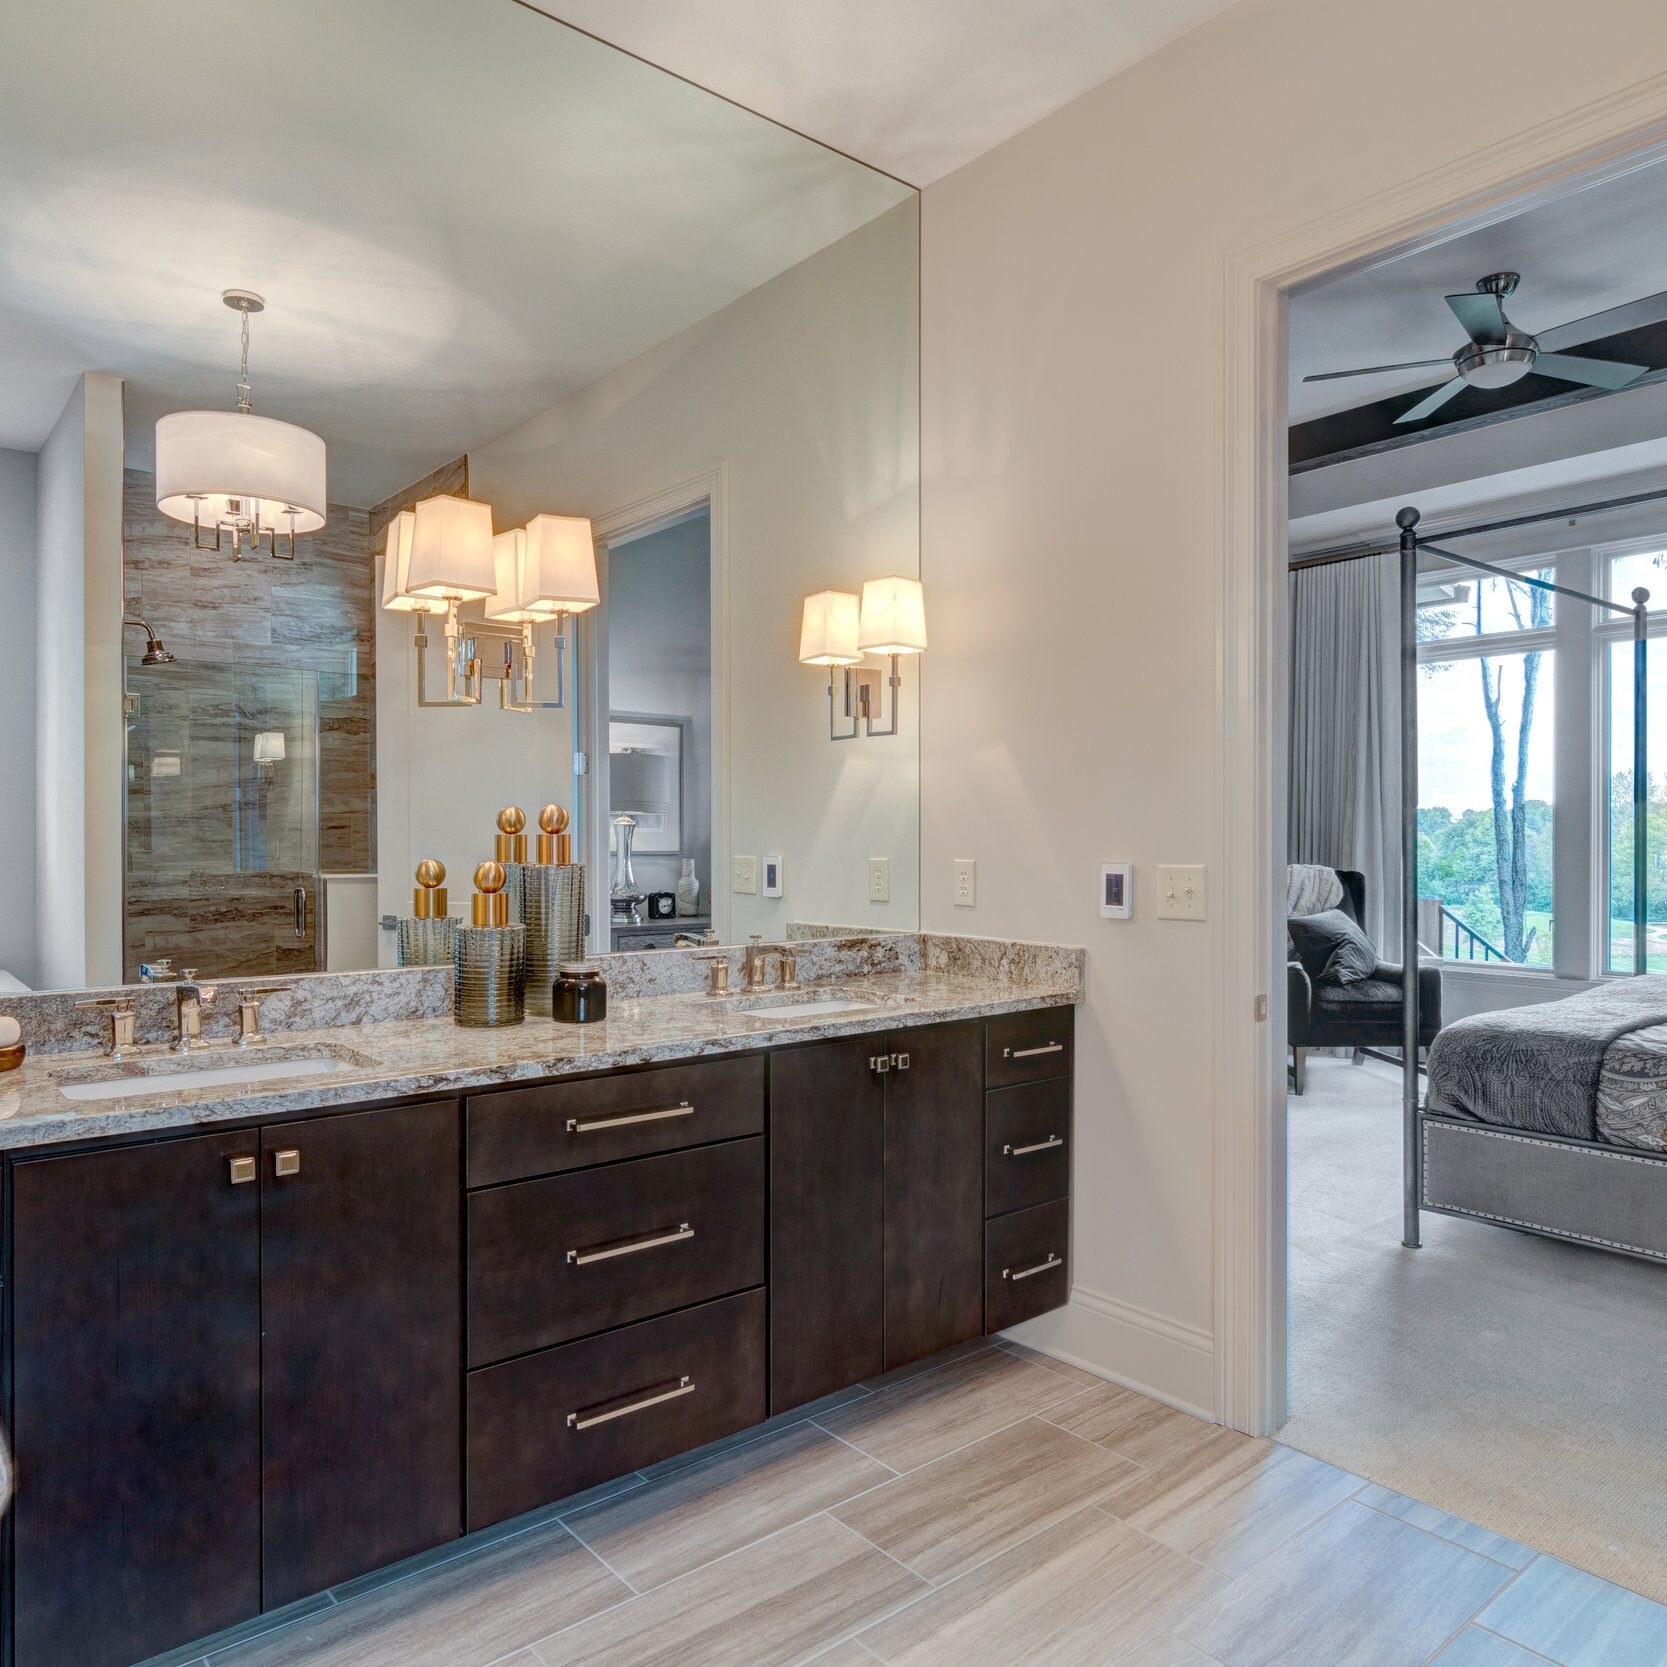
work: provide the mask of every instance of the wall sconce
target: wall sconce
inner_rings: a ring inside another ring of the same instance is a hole
[[[922,586],[918,580],[893,577],[865,582],[861,598],[849,593],[824,591],[805,598],[801,629],[800,663],[829,667],[829,736],[834,741],[899,733],[900,655],[922,653],[927,647]],[[871,652],[890,656],[891,719],[888,728],[875,727],[881,702],[881,674],[863,665],[864,655]],[[841,704],[840,681],[833,673],[836,667],[844,670],[842,716],[851,726],[844,734],[836,728]]]
[[[519,626],[521,653],[518,699],[511,694],[515,678],[514,644],[505,641],[503,680],[500,686],[500,709],[524,713],[565,706],[566,618],[599,605],[599,593],[591,522],[586,518],[541,514],[524,527],[500,534],[494,540],[496,590],[483,606],[486,619]],[[557,662],[555,699],[546,701],[534,700],[534,624],[554,622]]]
[[[500,709],[524,713],[565,706],[566,618],[598,605],[599,597],[591,525],[587,518],[539,515],[527,527],[492,536],[490,505],[443,494],[397,514],[389,524],[382,601],[384,609],[414,613],[419,706],[471,706],[480,704],[482,675],[500,677]],[[444,697],[430,697],[426,689],[426,615],[445,615],[447,677]],[[556,625],[556,699],[534,700],[535,624]],[[502,668],[483,667],[477,653],[477,638],[485,636],[503,642]],[[485,621],[461,621],[459,607],[470,600],[482,602]]]

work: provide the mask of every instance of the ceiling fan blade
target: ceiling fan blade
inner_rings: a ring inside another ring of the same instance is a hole
[[[1450,357],[1432,359],[1374,366],[1337,372],[1309,374],[1301,379],[1305,383],[1316,382],[1397,371],[1440,366],[1447,367],[1453,362]]]
[[[1540,352],[1535,359],[1532,368],[1535,373],[1592,386],[1615,390],[1625,388],[1646,372],[1646,366],[1557,353]]]
[[[1549,352],[1629,331],[1667,322],[1667,292],[1662,292],[1539,332],[1536,337],[1543,351]]]
[[[1468,386],[1461,375],[1449,380],[1424,399],[1395,419],[1397,425],[1424,419],[1433,414]]]
[[[1507,331],[1501,300],[1495,295],[1481,291],[1446,295],[1446,302],[1470,337],[1478,343],[1484,344],[1504,342]]]

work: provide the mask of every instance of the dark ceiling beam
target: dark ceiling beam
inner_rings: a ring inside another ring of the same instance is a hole
[[[1289,472],[1295,474],[1402,449],[1433,438],[1480,429],[1533,412],[1552,410],[1612,395],[1610,390],[1579,386],[1531,373],[1513,385],[1495,390],[1468,388],[1451,400],[1435,419],[1398,428],[1395,419],[1420,397],[1417,389],[1289,427]],[[1584,343],[1579,350],[1584,356],[1657,366],[1619,392],[1667,380],[1667,323],[1657,323]]]

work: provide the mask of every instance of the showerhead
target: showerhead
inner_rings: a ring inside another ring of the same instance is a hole
[[[136,619],[124,619],[124,626],[144,630],[147,639],[146,650],[139,663],[144,666],[156,666],[174,663],[175,656],[169,652],[145,621]]]

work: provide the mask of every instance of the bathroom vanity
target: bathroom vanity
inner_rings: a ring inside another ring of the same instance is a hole
[[[695,995],[626,1002],[600,1038],[543,1021],[487,1038],[413,1021],[350,1028],[356,1080],[250,1083],[242,1099],[153,1109],[142,1095],[102,1104],[95,1138],[14,1147],[6,1153],[6,1384],[20,1485],[10,1524],[11,1667],[126,1667],[750,1426],[887,1370],[1059,1306],[1067,1297],[1073,993],[919,974],[861,1011],[805,1018],[714,1017]],[[78,1072],[61,1058],[34,1071],[25,1114]],[[425,1047],[477,1051],[459,1064],[376,1064]],[[24,1115],[9,1130],[39,1141],[55,1124]]]

